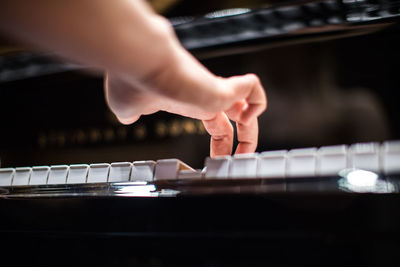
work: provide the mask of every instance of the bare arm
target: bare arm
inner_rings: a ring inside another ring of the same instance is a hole
[[[266,96],[259,80],[255,75],[249,75],[226,78],[217,77],[205,68],[180,45],[169,23],[163,18],[155,14],[145,2],[138,0],[79,0],[66,0],[62,1],[46,0],[35,0],[34,4],[21,0],[2,0],[0,12],[0,30],[16,39],[33,44],[42,49],[53,51],[64,57],[107,72],[105,84],[106,96],[109,106],[122,123],[134,123],[141,115],[163,110],[203,120],[206,129],[211,135],[211,155],[230,154],[233,140],[233,131],[228,118],[237,121],[239,145],[236,152],[241,153],[253,152],[256,148],[258,132],[257,117],[266,109]]]

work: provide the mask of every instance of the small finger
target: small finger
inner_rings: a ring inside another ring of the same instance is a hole
[[[204,127],[211,136],[210,147],[210,156],[212,157],[222,155],[232,155],[233,137],[233,128],[228,118],[224,112],[220,112],[213,118],[209,120],[203,120]]]

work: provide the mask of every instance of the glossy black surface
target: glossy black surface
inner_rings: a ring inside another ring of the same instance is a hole
[[[343,178],[335,177],[276,179],[252,179],[196,181],[164,181],[155,183],[159,195],[135,197],[126,193],[135,190],[121,190],[133,186],[145,186],[131,183],[100,184],[63,187],[76,195],[61,194],[63,186],[53,187],[53,195],[49,194],[51,186],[42,186],[42,195],[26,195],[33,188],[11,189],[8,195],[4,189],[0,201],[0,227],[2,255],[17,259],[19,263],[46,265],[85,266],[89,265],[110,266],[318,266],[333,266],[350,264],[354,266],[397,266],[397,257],[395,251],[399,250],[400,196],[399,192],[400,176],[383,176],[377,181],[391,184],[391,192],[375,191],[374,187],[369,187],[369,192],[357,193],[341,186]],[[97,187],[97,194],[76,194],[80,192],[93,193]],[[18,192],[26,194],[24,198],[14,194]],[[115,194],[118,190],[124,194]],[[176,194],[168,194],[168,190]]]
[[[400,194],[296,193],[291,194],[271,193],[267,194],[230,194],[203,196],[199,195],[170,198],[115,198],[105,197],[38,199],[0,199],[0,210],[2,217],[0,224],[2,255],[19,263],[28,263],[34,265],[62,265],[85,266],[89,265],[112,266],[316,266],[333,266],[350,264],[354,266],[397,266],[400,215],[398,209],[400,202]]]

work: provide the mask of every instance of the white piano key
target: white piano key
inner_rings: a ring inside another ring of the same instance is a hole
[[[257,178],[257,174],[258,154],[252,153],[248,153],[250,154],[238,154],[233,156],[231,160],[231,163],[229,171],[229,178]]]
[[[358,143],[350,146],[349,152],[349,167],[377,172],[380,172],[379,155],[379,143]]]
[[[29,185],[29,180],[31,175],[32,169],[28,167],[18,167],[20,168],[15,168],[15,172],[14,177],[12,183],[13,186]]]
[[[202,170],[194,170],[196,171],[188,170],[181,170],[183,171],[179,171],[178,175],[178,179],[202,179],[203,175],[201,171]]]
[[[288,158],[286,174],[287,177],[298,177],[311,176],[315,176],[316,166],[316,158],[317,148],[303,148],[301,149],[293,149],[288,152]]]
[[[36,167],[32,167],[32,171],[31,176],[29,183],[31,185],[43,185],[47,183],[48,175],[49,177],[50,167],[46,166],[34,166]]]
[[[228,178],[229,176],[229,172],[231,161],[231,157],[229,156],[217,156],[213,158],[207,157],[206,162],[206,170],[205,177],[208,178]]]
[[[11,186],[13,177],[14,177],[15,171],[15,169],[11,168],[1,168],[0,171],[0,186]]]
[[[261,178],[281,178],[285,177],[286,171],[287,154],[287,150],[278,150],[276,151],[267,151],[260,154],[257,172],[257,176]]]
[[[67,184],[73,184],[86,183],[89,167],[89,165],[85,164],[74,164],[69,166],[69,171],[67,179]]]
[[[130,179],[130,175],[131,171],[132,163],[128,162],[114,162],[116,163],[111,163],[110,172],[108,182],[122,182],[129,181]]]
[[[54,165],[50,167],[50,170],[48,179],[47,184],[64,184],[66,183],[69,167],[68,165]]]
[[[145,161],[134,161],[132,165],[132,168],[130,180],[133,181],[153,181],[155,166],[156,166],[156,162],[151,160],[147,160]]]
[[[181,161],[177,159],[161,159],[163,160],[158,160],[156,166],[155,171],[154,180],[164,180],[177,179],[179,171],[186,170],[192,170],[193,172],[196,171],[189,166]]]
[[[99,163],[95,164],[90,164],[90,166],[88,174],[87,183],[98,183],[107,182],[108,180],[109,168],[110,170],[110,164],[106,163]]]
[[[387,141],[383,143],[381,151],[382,161],[382,167],[384,174],[388,175],[393,174],[399,174],[400,172],[400,140],[398,141]]]
[[[335,146],[326,146],[319,148],[317,155],[317,175],[325,176],[332,175],[336,175],[342,170],[348,168],[348,164],[347,147],[346,145],[337,145]]]

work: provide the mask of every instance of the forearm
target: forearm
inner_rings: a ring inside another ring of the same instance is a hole
[[[0,30],[7,35],[22,41],[36,46],[41,49],[52,51],[64,57],[89,66],[131,76],[145,76],[150,74],[167,62],[170,54],[172,29],[167,22],[155,14],[143,1],[103,0],[66,0],[62,1],[46,0],[36,0],[32,2],[21,0],[3,0],[0,6]]]
[[[53,51],[66,58],[106,71],[129,85],[129,91],[140,90],[157,94],[198,108],[209,113],[221,112],[228,109],[237,101],[245,99],[252,107],[252,103],[259,105],[259,98],[263,103],[265,96],[261,94],[259,81],[255,81],[255,86],[251,88],[227,81],[222,81],[204,67],[180,45],[170,24],[163,18],[155,14],[143,0],[37,0],[29,4],[24,0],[3,0],[0,4],[0,30],[18,39],[33,44],[42,49]],[[128,92],[124,92],[118,99],[124,98]],[[244,84],[253,84],[253,81],[245,81]],[[247,113],[254,116],[252,108]],[[257,108],[256,113],[261,113]]]

